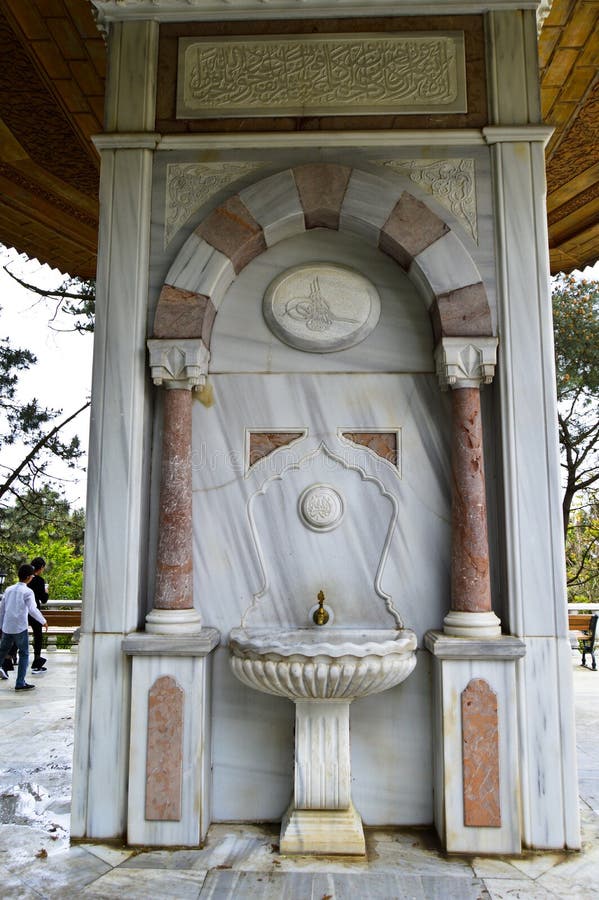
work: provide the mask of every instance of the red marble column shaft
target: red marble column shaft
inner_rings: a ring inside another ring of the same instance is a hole
[[[491,601],[485,484],[483,456],[483,438],[481,417],[480,392],[477,387],[465,387],[452,390],[452,553],[451,576],[451,608],[456,611],[475,612],[491,612]]]
[[[154,609],[191,609],[193,605],[192,525],[191,456],[191,422],[192,404],[191,391],[187,389],[167,389],[164,393],[164,416],[160,495],[159,531]]]

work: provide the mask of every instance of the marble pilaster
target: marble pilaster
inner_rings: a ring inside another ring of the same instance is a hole
[[[523,841],[529,846],[547,849],[578,848],[580,844],[575,743],[572,709],[571,655],[567,634],[565,579],[552,320],[548,279],[549,267],[545,201],[544,147],[552,131],[544,126],[497,126],[483,130],[491,149],[498,243],[504,250],[498,262],[499,325],[504,364],[499,371],[504,534],[506,565],[505,589],[511,633],[526,638],[527,654],[518,670],[517,686],[521,736]]]
[[[156,22],[118,23],[109,50],[110,77],[106,95],[106,125],[115,132],[136,131],[135,140],[124,139],[117,133],[111,147],[96,143],[101,155],[99,240],[86,515],[86,536],[82,636],[77,701],[71,834],[74,838],[108,839],[122,835],[126,826],[128,725],[129,721],[129,668],[120,650],[123,635],[137,626],[145,585],[141,562],[147,545],[148,461],[148,382],[141,349],[147,332],[147,305],[149,274],[151,186],[153,173],[155,74],[159,27]]]

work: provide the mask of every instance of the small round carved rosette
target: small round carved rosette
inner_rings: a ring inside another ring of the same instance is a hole
[[[300,517],[305,525],[312,530],[319,532],[331,531],[339,525],[344,515],[344,503],[340,494],[332,486],[321,484],[316,484],[305,489],[300,496],[298,503],[298,509]]]
[[[299,350],[316,353],[334,352],[352,347],[366,338],[377,325],[381,309],[380,298],[374,285],[360,273],[344,266],[327,263],[312,263],[293,267],[285,271],[271,282],[263,298],[263,314],[268,327],[281,341]]]

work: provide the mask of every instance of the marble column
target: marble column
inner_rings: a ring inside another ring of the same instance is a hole
[[[193,603],[191,448],[192,434],[192,390],[204,384],[209,360],[209,352],[201,340],[155,340],[148,341],[153,382],[165,388],[161,474],[159,528],[154,605],[146,618],[146,632],[161,634],[196,633],[202,630],[201,618]]]
[[[451,608],[444,621],[444,634],[463,637],[494,638],[501,635],[500,622],[492,610],[491,601],[484,464],[480,395],[480,385],[491,381],[494,373],[497,342],[495,337],[443,337],[436,351],[437,373],[443,386],[452,388],[452,523]]]

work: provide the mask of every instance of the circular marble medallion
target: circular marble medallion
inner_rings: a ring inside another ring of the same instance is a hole
[[[349,348],[365,339],[375,327],[379,319],[381,306],[378,291],[368,279],[358,272],[341,265],[315,262],[292,267],[273,280],[266,291],[263,301],[263,315],[271,331],[281,340],[294,348],[310,352],[331,352]]]
[[[327,484],[315,484],[305,489],[300,496],[298,503],[299,514],[306,527],[316,531],[331,531],[339,525],[344,515],[344,502],[339,492]]]

